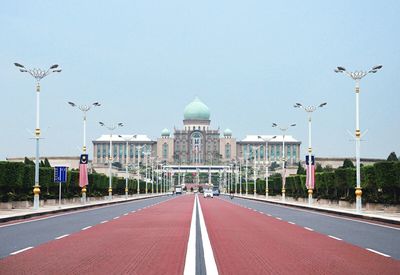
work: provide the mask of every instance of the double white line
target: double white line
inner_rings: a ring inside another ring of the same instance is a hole
[[[218,270],[216,264],[213,252],[209,238],[202,211],[201,206],[198,200],[198,196],[195,195],[193,210],[188,243],[185,263],[184,274],[187,275],[192,274],[196,274],[196,251],[197,221],[197,217],[196,213],[198,208],[199,214],[199,218],[200,228],[202,239],[203,248],[204,256],[204,260],[207,274],[218,274]]]

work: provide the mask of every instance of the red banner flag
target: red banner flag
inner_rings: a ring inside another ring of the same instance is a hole
[[[87,172],[88,155],[86,154],[82,154],[80,158],[79,171],[79,186],[82,187],[88,185],[88,170]]]
[[[315,165],[311,165],[311,187],[310,185],[310,181],[309,177],[310,169],[309,165],[306,166],[306,185],[307,189],[314,189],[315,183]]]

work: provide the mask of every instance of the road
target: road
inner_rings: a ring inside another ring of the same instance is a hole
[[[82,274],[251,274],[399,274],[400,268],[400,231],[397,227],[367,222],[236,198],[232,200],[223,196],[214,199],[198,197],[191,195],[159,197],[48,217],[31,221],[0,226],[0,274]]]

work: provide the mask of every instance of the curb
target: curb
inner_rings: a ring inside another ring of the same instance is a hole
[[[280,202],[268,200],[257,198],[246,197],[238,195],[236,195],[236,197],[244,199],[253,200],[255,201],[267,203],[281,205],[289,207],[305,209],[313,211],[322,212],[339,215],[340,216],[345,216],[357,218],[374,221],[377,221],[391,224],[400,225],[400,221],[391,219],[389,218],[373,216],[348,212],[340,211],[332,209],[324,209],[302,205],[288,203],[284,202]]]
[[[114,204],[125,203],[133,201],[146,199],[168,195],[169,194],[159,194],[161,195],[147,196],[148,197],[131,198],[126,200],[114,201],[107,202],[89,205],[78,205],[73,207],[62,209],[57,209],[40,212],[35,212],[27,214],[24,214],[13,216],[2,218],[0,218],[0,224],[3,223],[15,220],[27,219],[32,217],[43,216],[45,215],[66,212],[71,212],[83,209],[93,208],[101,206],[113,205]]]

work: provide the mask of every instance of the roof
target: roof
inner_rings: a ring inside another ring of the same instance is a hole
[[[276,135],[275,139],[274,137],[273,139],[274,135],[246,135],[246,137],[242,140],[239,142],[259,142],[261,143],[266,141],[269,140],[268,142],[278,142],[282,143],[283,141],[283,135]],[[285,142],[301,142],[297,140],[290,135],[285,135]],[[260,136],[261,138],[258,137]]]
[[[140,142],[151,142],[152,140],[146,135],[139,134],[135,136],[137,137],[132,139],[131,139],[133,135],[120,135],[123,137],[119,137],[119,135],[114,135],[116,134],[112,135],[112,141],[127,142],[125,141]],[[107,135],[103,135],[95,140],[93,141],[99,142],[104,141],[109,142],[110,140],[110,135],[106,134]]]
[[[186,106],[184,110],[184,119],[187,120],[209,120],[210,118],[210,111],[207,105],[205,105],[197,96],[193,101]]]

